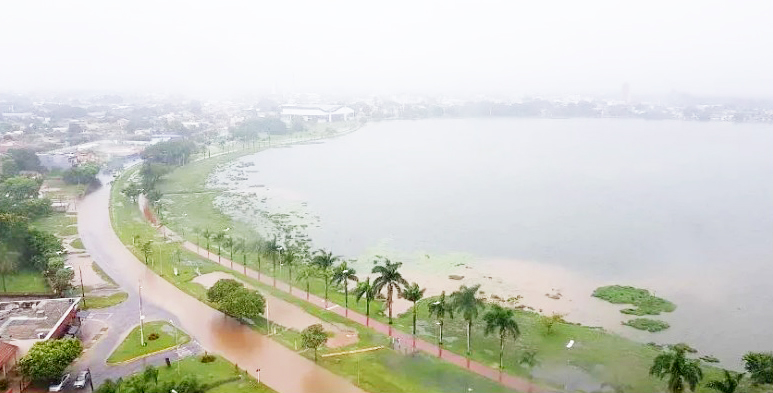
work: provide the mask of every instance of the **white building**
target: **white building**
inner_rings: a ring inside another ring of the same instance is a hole
[[[351,108],[341,105],[291,105],[281,105],[281,118],[286,121],[290,122],[295,118],[299,117],[306,121],[330,122],[339,121],[345,121],[354,115],[355,111]]]

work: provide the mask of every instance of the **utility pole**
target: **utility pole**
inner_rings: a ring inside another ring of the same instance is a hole
[[[85,291],[84,287],[82,273],[80,265],[79,267],[79,272],[80,280],[82,295],[83,302],[84,306],[87,306],[86,302]]]
[[[141,294],[142,286],[140,281],[139,288],[139,306],[140,332],[140,336],[141,346],[143,347],[146,345],[144,339],[144,328],[143,323],[144,319],[142,303],[142,296]]]

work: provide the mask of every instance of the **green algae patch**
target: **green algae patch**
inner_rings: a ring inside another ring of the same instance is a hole
[[[630,304],[636,306],[635,308],[627,308],[620,311],[625,314],[641,316],[646,315],[658,315],[662,312],[671,312],[676,309],[676,305],[665,299],[654,296],[647,290],[628,286],[612,285],[597,288],[591,295],[614,304]]]

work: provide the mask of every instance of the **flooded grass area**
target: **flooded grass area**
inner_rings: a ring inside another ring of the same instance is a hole
[[[193,356],[182,359],[178,362],[174,362],[171,367],[159,367],[159,382],[168,381],[177,381],[182,377],[190,375],[195,375],[200,382],[209,386],[216,386],[206,391],[210,393],[224,393],[228,392],[251,393],[274,393],[275,391],[264,384],[260,384],[244,372],[236,368],[236,366],[220,356],[215,356],[214,362],[202,363],[200,356]]]
[[[113,364],[127,361],[147,354],[151,354],[177,345],[186,343],[190,340],[189,336],[165,321],[153,321],[144,323],[143,330],[145,346],[141,346],[140,331],[140,326],[134,327],[131,331],[107,359],[108,364],[113,363]]]
[[[124,292],[119,292],[106,296],[86,296],[85,300],[85,304],[83,309],[98,309],[111,307],[119,304],[123,302],[128,298],[128,294]]]
[[[65,213],[52,213],[51,215],[36,220],[32,222],[32,226],[38,229],[49,232],[61,237],[74,235],[77,234],[77,217],[73,215],[68,215]]]

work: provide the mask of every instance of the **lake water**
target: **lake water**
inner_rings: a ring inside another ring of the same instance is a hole
[[[320,143],[268,150],[239,160],[220,172],[218,184],[236,191],[218,201],[226,212],[265,229],[265,214],[283,212],[304,226],[316,245],[349,257],[361,257],[359,272],[369,271],[369,257],[381,253],[404,261],[411,280],[427,285],[431,290],[452,289],[463,283],[482,282],[488,294],[523,295],[525,303],[536,308],[568,313],[567,320],[603,326],[642,341],[671,342],[686,341],[704,353],[718,356],[727,366],[736,366],[745,350],[773,349],[773,200],[773,126],[760,124],[593,119],[458,119],[384,122],[368,125],[354,133]],[[589,297],[596,285],[627,284],[646,287],[678,304],[675,312],[658,317],[671,323],[671,328],[656,335],[619,326],[627,317],[616,311],[621,308]],[[547,292],[562,292],[560,301],[544,297]],[[466,276],[461,282],[447,279],[448,273]]]

